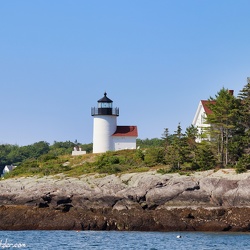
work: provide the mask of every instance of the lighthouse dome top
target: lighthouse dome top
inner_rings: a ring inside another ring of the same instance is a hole
[[[105,91],[104,95],[105,96],[98,100],[98,103],[101,103],[99,102],[104,103],[102,102],[108,103],[112,103],[113,101],[107,97],[107,93]]]

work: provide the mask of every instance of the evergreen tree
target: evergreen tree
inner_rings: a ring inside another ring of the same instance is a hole
[[[239,110],[237,99],[226,89],[222,88],[215,96],[215,98],[210,97],[211,104],[209,104],[209,108],[211,109],[212,113],[208,115],[207,120],[208,123],[212,125],[209,127],[211,140],[217,145],[217,151],[220,163],[223,167],[229,163],[229,147],[232,136],[237,128],[237,117]]]
[[[185,133],[187,138],[187,142],[189,146],[191,149],[192,151],[196,146],[196,139],[198,136],[198,129],[193,125],[190,126],[186,128],[186,132]]]
[[[182,163],[185,162],[186,157],[187,153],[187,146],[186,141],[185,134],[182,133],[182,129],[180,124],[179,122],[177,129],[173,135],[172,138],[171,143],[166,149],[166,155],[165,157],[166,163],[170,164],[173,167],[171,168],[180,169]]]
[[[247,78],[247,83],[239,93],[238,98],[240,99],[241,103],[240,113],[241,115],[241,124],[243,127],[244,131],[244,135],[243,140],[245,152],[246,153],[250,154],[250,77]]]
[[[211,144],[209,141],[202,141],[202,142],[198,144],[196,150],[195,148],[196,153],[196,157],[194,162],[193,163],[193,168],[194,170],[198,169],[203,170],[207,170],[215,167],[216,165],[216,161],[214,155],[212,151]]]
[[[164,129],[164,133],[163,133],[161,138],[164,142],[164,147],[167,148],[170,144],[170,137],[169,130],[170,129],[166,128]]]
[[[185,157],[187,162],[192,162],[196,161],[196,152],[197,144],[196,139],[198,136],[198,130],[194,125],[190,125],[190,126],[186,128],[185,135],[186,148]]]

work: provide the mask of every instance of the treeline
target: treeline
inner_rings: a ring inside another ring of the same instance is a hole
[[[68,141],[64,142],[59,142],[55,141],[51,146],[48,142],[42,141],[30,145],[24,146],[5,144],[0,145],[0,169],[6,165],[19,165],[25,161],[29,159],[50,158],[54,158],[61,155],[71,154],[72,151],[75,146],[81,147],[83,151],[85,151],[88,153],[92,152],[92,144],[81,144],[75,141],[75,142]]]
[[[93,147],[92,143],[87,144],[83,144],[76,141],[75,142],[67,141],[63,142],[59,142],[55,141],[52,145],[45,141],[41,141],[30,145],[25,146],[21,146],[8,144],[0,144],[0,170],[6,165],[16,165],[18,166],[24,162],[28,160],[37,159],[42,160],[53,159],[59,156],[66,155],[70,155],[75,146],[81,147],[82,151],[86,151],[88,153],[92,153]],[[163,140],[155,138],[153,139],[146,139],[144,140],[138,139],[137,142],[140,147],[145,148],[161,146],[163,145]]]
[[[33,144],[25,146],[21,146],[8,144],[0,144],[0,169],[7,165],[21,165],[24,161],[34,159],[51,159],[63,155],[70,155],[75,146],[81,147],[82,151],[86,151],[88,153],[92,153],[93,147],[93,143],[86,144],[78,143],[77,141],[73,142],[70,141],[60,142],[55,141],[52,145],[45,141],[40,141]],[[158,147],[163,145],[163,140],[156,138],[151,139],[144,139],[146,140],[137,139],[137,144],[142,148]]]

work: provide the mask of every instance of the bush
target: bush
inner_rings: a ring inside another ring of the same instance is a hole
[[[247,171],[249,168],[250,170],[250,155],[248,154],[246,154],[242,156],[239,160],[236,166],[236,173],[243,173]]]
[[[145,154],[144,161],[148,166],[153,166],[159,164],[165,164],[165,152],[163,148],[151,148],[147,150]]]
[[[33,175],[39,173],[41,170],[38,162],[36,161],[38,160],[31,159],[29,160],[27,160],[21,165],[12,170],[7,176],[10,177],[18,176],[19,175],[24,176],[29,175]]]
[[[98,157],[96,163],[97,167],[109,166],[113,164],[119,164],[120,161],[118,156],[113,155],[109,152],[105,153],[104,153],[99,156]]]
[[[134,157],[136,161],[144,161],[145,156],[142,150],[141,149],[137,149],[135,155],[135,157]]]
[[[243,173],[247,171],[246,167],[241,164],[237,164],[236,169],[236,173],[239,174]]]
[[[110,165],[112,166],[107,166],[99,167],[97,170],[97,172],[103,174],[101,173],[114,174],[121,172],[122,171],[121,166],[117,165]]]
[[[194,160],[194,162],[192,164],[193,170],[207,170],[215,167],[216,163],[216,161],[211,148],[210,146],[211,145],[206,142],[203,142],[198,145],[198,146],[195,153],[196,157]]]
[[[163,168],[161,168],[157,170],[157,173],[165,175],[164,174],[172,173],[171,172],[171,170],[169,169]]]
[[[45,162],[46,161],[58,159],[59,158],[55,155],[50,153],[46,154],[45,154],[41,156],[38,158],[40,161],[44,161]]]

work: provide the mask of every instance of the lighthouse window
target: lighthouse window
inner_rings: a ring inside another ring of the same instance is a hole
[[[103,108],[112,108],[112,103],[100,103],[99,102],[98,107]]]

